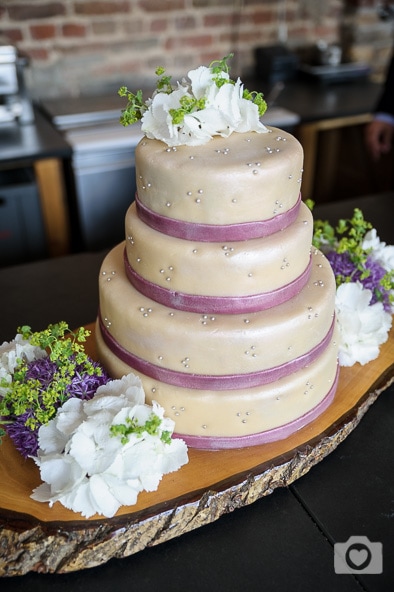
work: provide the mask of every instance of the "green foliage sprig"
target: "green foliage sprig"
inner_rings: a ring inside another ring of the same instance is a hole
[[[172,118],[172,122],[175,124],[180,124],[183,122],[185,115],[189,114],[195,111],[200,110],[205,108],[206,100],[205,98],[197,99],[186,95],[180,98],[180,103],[181,107],[177,109],[170,109],[169,112]]]
[[[83,344],[91,332],[82,327],[73,333],[68,327],[66,322],[50,325],[45,330],[38,332],[33,332],[29,326],[23,326],[18,328],[17,332],[32,345],[47,351],[49,361],[55,364],[56,369],[53,374],[49,372],[46,377],[42,364],[42,360],[36,360],[33,364],[40,366],[41,372],[40,379],[28,377],[28,373],[31,369],[31,364],[22,359],[18,361],[11,384],[4,378],[0,380],[0,386],[6,392],[0,402],[0,414],[3,424],[8,423],[7,417],[19,416],[28,413],[28,417],[25,424],[29,428],[33,430],[40,425],[48,423],[55,415],[58,407],[66,401],[70,396],[68,392],[72,380],[82,374],[90,376],[102,376],[102,370],[100,366],[94,364],[85,353]],[[0,436],[4,434],[4,430],[0,430]]]
[[[127,86],[121,86],[118,91],[118,96],[127,98],[127,106],[121,111],[120,122],[123,126],[131,125],[141,120],[144,113],[148,108],[143,98],[143,94],[142,90],[138,90],[135,94],[128,90]],[[158,77],[156,84],[156,92],[161,92],[169,94],[174,90],[171,84],[171,76],[165,75],[165,69],[162,67],[158,67],[155,72]]]
[[[249,100],[253,103],[258,107],[259,116],[261,117],[265,112],[267,109],[267,104],[264,98],[263,93],[254,91],[250,91],[246,89],[244,89],[243,94],[243,98]]]
[[[144,432],[156,437],[159,433],[159,429],[162,421],[160,417],[153,413],[151,413],[148,420],[143,425],[139,424],[135,418],[126,418],[126,423],[120,424],[115,424],[110,427],[110,432],[112,436],[121,438],[121,442],[123,445],[127,444],[129,440],[129,436],[134,434],[138,437],[142,437]],[[163,431],[160,436],[160,438],[164,443],[169,444],[171,443],[171,433],[168,431]]]
[[[368,280],[372,272],[369,258],[372,252],[372,248],[364,249],[363,244],[366,233],[373,228],[372,224],[365,220],[362,212],[359,208],[355,208],[352,217],[348,219],[339,219],[336,226],[331,225],[327,220],[314,219],[313,246],[325,252],[334,251],[339,254],[346,254],[354,267],[354,272],[343,274],[338,265],[334,270],[337,287],[344,283],[353,281],[355,275],[359,281]],[[374,285],[373,291],[378,301],[386,301],[392,305],[394,301],[394,270],[388,270],[380,279],[378,284]],[[306,205],[313,211],[314,204],[313,200],[305,200]]]
[[[126,108],[122,110],[121,114],[120,119],[121,124],[126,127],[135,123],[141,119],[143,114],[147,108],[143,100],[143,95],[142,90],[138,90],[135,94],[128,90],[126,86],[122,86],[118,91],[119,97],[127,97],[127,103]]]
[[[362,211],[355,207],[352,218],[339,220],[336,226],[332,226],[328,221],[320,220],[314,220],[314,226],[313,245],[317,248],[324,250],[327,246],[338,253],[347,253],[358,270],[365,271],[365,265],[371,249],[364,249],[362,245],[366,233],[372,228],[372,224],[365,220]],[[314,204],[312,200],[307,200],[307,205],[312,209]]]
[[[230,68],[228,64],[228,60],[233,58],[234,54],[231,53],[226,56],[220,60],[214,60],[209,66],[213,74],[214,74],[213,79],[217,87],[219,88],[225,84],[228,83],[234,84],[234,81],[230,79],[227,79],[221,75],[224,73],[229,74]]]

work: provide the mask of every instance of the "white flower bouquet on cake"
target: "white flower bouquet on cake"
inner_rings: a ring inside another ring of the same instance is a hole
[[[121,115],[121,123],[126,126],[142,120],[141,129],[148,138],[161,140],[171,147],[182,145],[194,146],[204,144],[217,135],[227,137],[234,132],[244,133],[248,131],[267,132],[267,128],[260,122],[260,118],[264,113],[267,106],[262,94],[245,89],[240,79],[234,80],[229,77],[227,60],[233,56],[231,54],[221,60],[213,62],[209,67],[202,66],[188,72],[188,79],[183,79],[175,85],[171,85],[171,77],[167,76],[163,67],[156,70],[158,76],[157,87],[151,98],[144,101],[142,91],[133,94],[125,87],[120,88],[119,95],[127,98],[128,102]]]

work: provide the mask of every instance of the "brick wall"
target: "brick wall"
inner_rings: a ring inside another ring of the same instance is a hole
[[[377,2],[340,0],[12,0],[2,0],[0,7],[0,33],[31,57],[31,65],[29,75],[30,88],[34,96],[45,97],[85,94],[112,90],[123,83],[133,88],[151,85],[155,68],[162,64],[173,77],[180,77],[190,68],[209,63],[233,51],[232,75],[248,76],[253,70],[253,51],[255,47],[275,43],[280,39],[286,40],[291,48],[314,44],[319,38],[333,43],[342,37],[350,40],[349,53],[356,39],[359,55],[366,56],[351,25],[351,20],[359,9],[363,15],[368,8],[371,18]],[[347,27],[345,33],[341,23],[344,4],[346,8]]]
[[[388,61],[393,50],[393,30],[394,22],[393,18],[382,18],[383,10],[385,3],[393,10],[385,13],[394,18],[394,3],[374,0],[345,0],[344,4],[340,30],[340,37],[346,60],[351,61],[364,61],[371,65],[371,77],[378,81],[383,81]]]
[[[116,88],[121,82],[133,87],[149,85],[154,77],[153,72],[159,64],[175,77],[185,74],[189,69],[222,57],[231,51],[235,52],[232,69],[232,75],[248,75],[253,69],[253,48],[277,42],[279,37],[288,40],[290,47],[313,42],[321,38],[330,42],[338,39],[338,21],[342,4],[340,0],[86,0],[3,0],[0,6],[0,33],[30,56],[31,64],[29,80],[33,95],[43,97],[84,94]],[[284,11],[286,15],[286,26],[281,25]]]

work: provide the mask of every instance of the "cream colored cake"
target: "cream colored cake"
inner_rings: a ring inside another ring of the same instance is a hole
[[[214,448],[245,446],[284,437],[312,420],[330,404],[335,392],[338,369],[334,314],[335,280],[330,266],[323,254],[311,247],[313,221],[309,209],[299,200],[303,153],[299,142],[288,133],[271,127],[267,133],[234,133],[227,138],[216,137],[202,146],[168,146],[161,141],[144,138],[136,149],[137,197],[126,216],[125,241],[110,252],[103,262],[99,282],[100,312],[97,324],[97,345],[100,359],[115,378],[131,371],[141,376],[148,401],[157,400],[176,424],[176,432],[191,446]]]
[[[264,237],[241,241],[203,242],[195,240],[186,240],[169,236],[147,226],[138,216],[135,202],[129,209],[126,215],[126,244],[127,260],[132,274],[141,277],[148,282],[177,293],[223,297],[249,296],[275,291],[293,283],[306,273],[310,263],[310,250],[313,228],[312,214],[305,204],[301,203],[294,223],[281,231]]]
[[[197,223],[228,225],[267,220],[284,213],[295,205],[299,197],[303,163],[303,152],[299,143],[291,134],[273,127],[268,127],[268,133],[234,133],[226,138],[217,136],[202,146],[184,146],[168,147],[158,140],[142,139],[136,150],[136,181],[139,200],[151,210],[166,217]]]

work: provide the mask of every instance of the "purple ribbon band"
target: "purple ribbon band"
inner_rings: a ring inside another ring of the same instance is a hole
[[[204,242],[239,241],[261,238],[275,233],[286,228],[296,220],[301,202],[301,194],[299,194],[296,204],[290,209],[269,219],[250,222],[239,223],[227,225],[219,225],[188,222],[167,217],[153,211],[143,204],[136,193],[135,198],[138,216],[143,222],[152,228],[164,234],[183,239]]]
[[[184,373],[158,366],[137,356],[123,348],[114,338],[104,325],[100,313],[99,320],[101,333],[104,341],[110,350],[121,360],[133,369],[161,382],[186,388],[206,390],[233,390],[261,386],[275,381],[301,369],[311,363],[321,355],[328,345],[332,336],[335,324],[335,318],[328,332],[321,342],[308,352],[299,357],[272,368],[246,374],[224,375],[205,375]]]
[[[126,275],[131,284],[143,295],[161,304],[178,310],[206,314],[232,314],[251,313],[265,310],[283,303],[294,297],[302,290],[309,280],[312,262],[310,257],[308,265],[301,275],[293,281],[274,291],[258,294],[234,297],[197,295],[178,292],[155,284],[137,274],[128,261],[126,249],[124,249],[124,262]]]
[[[334,398],[337,387],[339,375],[339,366],[337,366],[337,370],[334,382],[329,391],[322,401],[311,410],[300,417],[284,425],[262,432],[243,436],[229,437],[215,437],[186,435],[177,433],[172,434],[174,438],[182,438],[189,447],[208,450],[231,449],[264,444],[286,438],[295,432],[319,417],[331,404]]]

